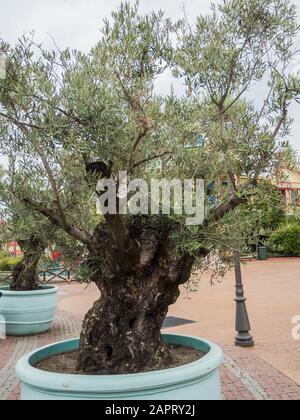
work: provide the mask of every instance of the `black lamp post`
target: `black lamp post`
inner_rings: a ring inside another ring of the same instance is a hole
[[[236,346],[245,347],[250,347],[254,346],[254,342],[253,338],[250,333],[251,328],[250,324],[247,310],[246,305],[246,300],[244,293],[244,289],[242,279],[241,265],[240,258],[240,253],[238,250],[236,253],[235,269],[236,285],[236,299],[235,297],[236,305],[236,327],[237,335],[235,341]]]

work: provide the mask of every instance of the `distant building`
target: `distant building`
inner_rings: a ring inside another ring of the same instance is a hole
[[[5,221],[4,220],[0,220],[0,251],[3,251],[12,256],[21,256],[24,254],[23,253],[18,243],[14,241],[6,242],[7,243],[2,242],[1,237],[1,231],[4,225],[5,225]]]
[[[22,256],[23,254],[23,253],[18,243],[13,241],[12,241],[5,244],[4,245],[3,249],[4,251],[12,256]]]
[[[300,169],[290,170],[286,168],[282,168],[281,173],[280,179],[273,180],[273,183],[282,194],[286,203],[287,212],[291,213],[295,211],[300,211]]]

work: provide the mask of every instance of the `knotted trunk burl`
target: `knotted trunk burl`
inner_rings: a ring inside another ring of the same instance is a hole
[[[107,251],[102,263],[95,258],[92,263],[94,274],[94,280],[101,292],[101,296],[87,315],[84,321],[80,344],[80,351],[78,363],[78,372],[93,374],[123,374],[143,372],[166,367],[172,359],[172,354],[162,340],[161,329],[170,305],[174,304],[179,296],[179,286],[189,280],[194,261],[190,255],[175,255],[170,238],[170,228],[159,240],[153,229],[143,229],[136,231],[132,226],[122,248],[108,245],[109,232],[105,234],[101,233],[97,246],[103,245]]]
[[[12,280],[10,287],[11,291],[32,291],[37,289],[39,285],[39,281],[37,269],[39,261],[45,249],[45,242],[33,237],[27,240],[19,240],[18,242],[24,254],[23,260],[18,263],[13,269]]]

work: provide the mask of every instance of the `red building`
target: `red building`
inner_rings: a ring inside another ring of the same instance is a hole
[[[11,255],[12,256],[22,256],[23,254],[23,253],[18,243],[14,241],[6,242],[8,243],[3,243],[1,240],[1,231],[6,221],[0,220],[0,250],[1,250]]]
[[[275,182],[277,189],[281,192],[284,197],[286,204],[287,210],[288,212],[299,211],[300,209],[300,170],[296,170],[292,171],[287,169],[283,169],[283,173],[279,180],[276,180]]]

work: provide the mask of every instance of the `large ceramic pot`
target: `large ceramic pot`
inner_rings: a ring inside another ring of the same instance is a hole
[[[0,288],[0,316],[3,323],[4,320],[7,336],[24,336],[43,333],[49,330],[54,320],[57,307],[57,288],[52,286],[41,286],[38,290],[30,291],[11,291],[8,286]]]
[[[78,349],[79,345],[78,339],[54,344],[37,350],[23,357],[18,363],[16,369],[17,376],[21,383],[21,392],[22,400],[221,400],[221,392],[219,367],[223,359],[223,353],[217,345],[199,338],[175,335],[164,335],[164,340],[170,344],[177,344],[195,348],[206,353],[204,357],[195,362],[172,369],[136,374],[104,376],[92,376],[50,373],[36,369],[32,366],[50,356]]]

